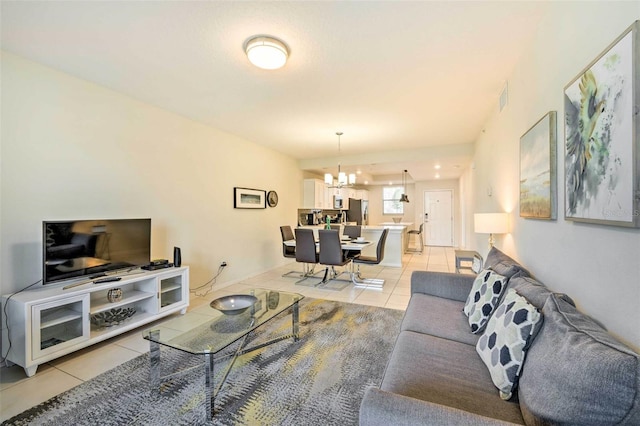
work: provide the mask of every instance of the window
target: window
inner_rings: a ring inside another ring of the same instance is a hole
[[[383,197],[383,214],[395,214],[402,215],[403,213],[404,204],[399,201],[404,191],[402,186],[390,186],[386,187],[383,187],[382,195]]]

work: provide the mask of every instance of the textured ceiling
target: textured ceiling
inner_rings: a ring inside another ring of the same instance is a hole
[[[544,2],[433,1],[425,2],[210,2],[198,1],[50,2],[1,2],[2,48],[14,53],[239,136],[298,158],[303,168],[320,171],[337,163],[337,131],[343,131],[341,156],[350,157],[349,168],[366,168],[374,176],[410,167],[413,180],[433,179],[433,169],[415,158],[412,151],[445,145],[464,146],[473,143],[496,104],[511,70],[533,37],[547,6]],[[284,41],[291,50],[289,62],[281,70],[267,71],[252,67],[241,48],[246,40],[256,35],[273,35]],[[456,177],[472,157],[453,148],[451,158],[440,148],[442,157],[431,159],[448,165],[442,177]]]

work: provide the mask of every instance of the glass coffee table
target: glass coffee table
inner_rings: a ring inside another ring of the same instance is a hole
[[[150,382],[152,391],[160,392],[163,380],[188,372],[193,369],[183,370],[161,378],[160,359],[160,345],[183,351],[191,354],[204,356],[205,390],[207,419],[211,420],[214,413],[214,400],[223,385],[237,357],[241,355],[287,339],[299,340],[299,301],[305,297],[299,294],[265,289],[254,289],[246,293],[227,296],[215,300],[209,305],[204,305],[190,311],[186,314],[172,319],[143,332],[144,338],[150,342]],[[292,327],[291,333],[277,337],[249,348],[245,348],[247,337],[255,330],[275,317],[291,309]],[[214,389],[214,363],[231,358],[216,389]],[[233,353],[223,351],[236,342],[241,342]]]

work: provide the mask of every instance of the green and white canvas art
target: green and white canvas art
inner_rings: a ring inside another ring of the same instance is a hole
[[[637,157],[637,114],[634,110],[637,100],[637,71],[634,67],[634,61],[638,62],[638,21],[567,86],[564,91],[565,119],[565,218],[578,221],[626,226],[637,226],[639,222],[637,216],[637,202],[634,198],[634,179]]]

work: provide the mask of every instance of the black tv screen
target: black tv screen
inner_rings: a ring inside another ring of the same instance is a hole
[[[136,268],[148,264],[150,260],[151,234],[151,219],[118,219],[110,220],[43,221],[43,283],[48,284],[65,280],[96,277]]]

